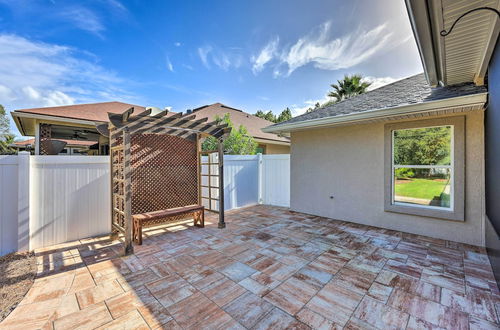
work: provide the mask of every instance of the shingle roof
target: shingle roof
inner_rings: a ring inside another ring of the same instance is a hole
[[[257,138],[282,142],[290,142],[289,138],[282,137],[272,133],[266,133],[262,131],[262,128],[267,127],[272,124],[272,122],[255,116],[238,109],[232,108],[220,103],[215,103],[211,105],[207,105],[194,109],[192,113],[198,119],[207,117],[210,121],[215,120],[215,116],[223,117],[225,113],[229,113],[231,120],[236,128],[240,125],[245,126],[252,137]]]
[[[107,122],[109,121],[107,113],[109,112],[116,113],[122,113],[132,107],[134,107],[134,114],[139,113],[145,110],[145,108],[141,106],[119,102],[114,101],[112,102],[107,102],[87,104],[80,104],[64,106],[50,107],[26,109],[15,110],[15,112],[29,113],[36,114],[76,119],[94,121]]]
[[[272,127],[277,127],[292,123],[321,118],[332,117],[354,113],[359,113],[371,110],[389,108],[399,106],[446,99],[456,97],[487,92],[486,86],[477,86],[472,83],[464,83],[450,86],[431,88],[428,84],[423,73],[421,73],[395,82],[365,93],[340,102],[327,107],[318,109],[293,118],[287,121],[273,125]]]

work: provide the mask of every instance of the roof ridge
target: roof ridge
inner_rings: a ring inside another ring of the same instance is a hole
[[[308,112],[284,122],[271,125],[277,127],[297,122],[328,117],[332,117],[354,113],[359,113],[371,110],[389,108],[398,106],[446,99],[466,95],[470,95],[483,92],[485,87],[479,87],[470,83],[434,88],[428,84],[423,73],[419,73],[393,82],[370,91],[324,107]]]
[[[83,103],[73,104],[43,107],[25,108],[13,110],[16,111],[21,111],[39,109],[51,109],[67,107],[83,106],[96,105],[104,104],[117,103],[133,106],[139,106],[145,108],[145,107],[140,105],[134,104],[118,101],[107,101],[103,102],[85,103]]]

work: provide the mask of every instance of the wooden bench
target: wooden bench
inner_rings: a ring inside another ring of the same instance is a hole
[[[132,216],[133,224],[133,239],[136,244],[142,245],[142,228],[146,226],[158,225],[159,224],[171,222],[172,221],[167,219],[174,216],[192,213],[194,221],[194,226],[199,227],[204,227],[204,206],[196,205],[190,205],[188,206],[156,211],[149,212],[140,214],[136,214]]]

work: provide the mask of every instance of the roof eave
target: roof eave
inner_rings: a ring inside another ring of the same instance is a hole
[[[271,144],[282,145],[289,146],[290,145],[290,141],[286,141],[270,139],[258,137],[254,137],[254,140],[257,142]]]
[[[340,124],[353,124],[375,119],[388,119],[402,115],[423,112],[435,112],[445,108],[478,105],[484,105],[487,100],[487,92],[469,95],[462,96],[441,100],[425,102],[414,104],[410,104],[393,107],[369,110],[362,112],[314,119],[287,124],[267,127],[261,130],[268,133],[284,133],[299,130],[323,127],[332,126]]]
[[[427,1],[417,0],[405,0],[406,5],[411,25],[423,66],[426,78],[430,86],[435,87],[439,85],[441,79],[438,67],[438,56],[434,46],[433,36],[431,26],[429,9],[427,5]]]
[[[23,118],[43,120],[59,121],[64,122],[75,124],[90,125],[94,125],[97,123],[107,123],[104,121],[98,121],[79,119],[50,115],[44,115],[18,111],[14,111],[10,113],[14,119],[19,119]]]

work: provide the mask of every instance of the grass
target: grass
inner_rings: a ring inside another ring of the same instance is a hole
[[[397,182],[395,186],[395,194],[401,196],[423,199],[432,200],[434,197],[439,196],[443,193],[448,181],[444,180],[418,179],[411,179],[407,180],[402,180]]]

